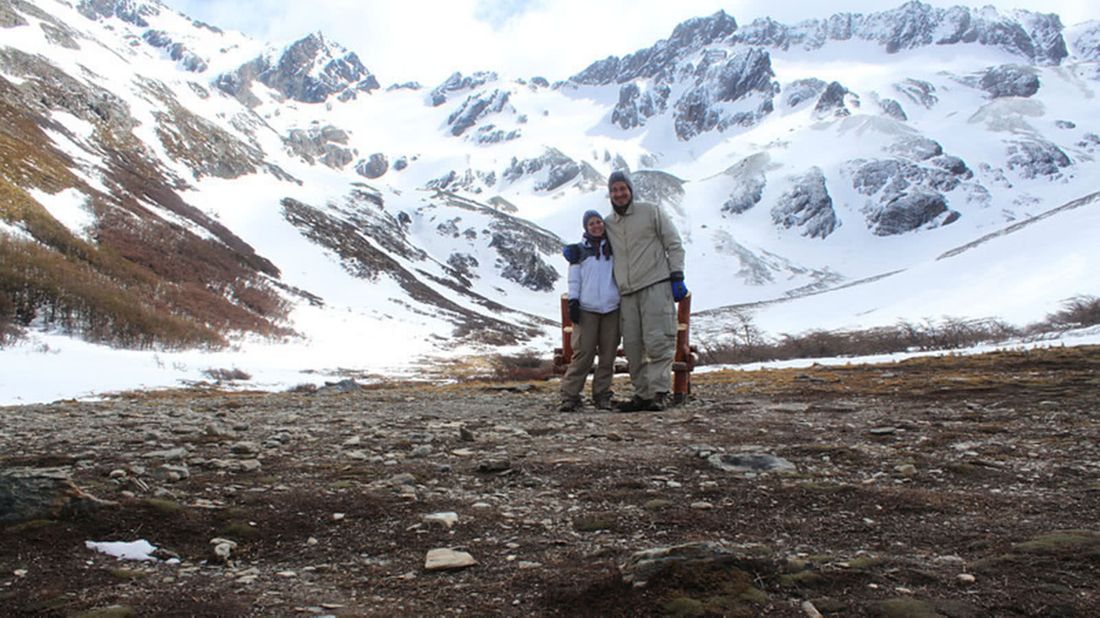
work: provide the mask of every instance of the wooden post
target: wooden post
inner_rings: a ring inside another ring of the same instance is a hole
[[[678,304],[677,316],[678,326],[673,371],[674,375],[673,386],[673,399],[675,403],[682,403],[686,401],[690,393],[690,375],[694,367],[694,360],[690,345],[690,322],[691,296],[690,292]]]
[[[560,349],[560,356],[555,356],[555,369],[560,372],[564,372],[571,361],[573,352],[572,347],[572,340],[573,324],[569,317],[568,294],[561,295],[560,307],[562,330],[562,346]]]

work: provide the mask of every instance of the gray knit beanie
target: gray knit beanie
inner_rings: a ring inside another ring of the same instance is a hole
[[[622,170],[618,170],[611,173],[608,179],[608,189],[610,190],[611,186],[616,182],[625,182],[630,190],[633,198],[634,190],[634,186],[627,172]]]

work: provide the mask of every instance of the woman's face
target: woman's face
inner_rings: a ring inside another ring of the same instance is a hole
[[[593,216],[589,220],[586,226],[586,230],[591,237],[601,237],[604,233],[604,223],[602,219]]]

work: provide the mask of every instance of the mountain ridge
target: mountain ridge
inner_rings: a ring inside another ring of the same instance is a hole
[[[1064,28],[1056,15],[966,8],[938,9],[915,1],[872,15],[841,14],[788,26],[766,19],[743,25],[723,12],[678,23],[668,38],[628,55],[600,60],[566,80],[507,79],[492,71],[453,75],[434,87],[409,82],[383,87],[356,54],[315,32],[279,50],[186,17],[153,0],[84,0],[74,5],[0,0],[0,114],[3,118],[0,229],[9,255],[35,253],[37,276],[0,267],[0,319],[8,331],[63,330],[106,343],[133,346],[226,346],[255,334],[321,347],[314,314],[360,329],[407,334],[412,355],[511,345],[545,345],[554,335],[564,268],[556,246],[577,237],[579,212],[607,208],[604,179],[613,168],[633,171],[640,199],[654,200],[671,213],[688,245],[688,276],[701,310],[827,290],[919,265],[1004,227],[1089,194],[1099,136],[1087,106],[1099,83],[1100,21]],[[114,336],[88,321],[110,303],[60,301],[88,294],[87,277],[147,308]],[[187,336],[133,334],[159,317],[188,323]],[[1062,299],[1034,299],[1037,315]],[[63,211],[86,223],[70,229]],[[1094,259],[1087,248],[1065,247]]]

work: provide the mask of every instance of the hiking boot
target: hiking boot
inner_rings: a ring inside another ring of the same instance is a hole
[[[672,400],[667,392],[658,392],[647,410],[656,412],[663,411],[672,404]]]
[[[563,398],[558,408],[558,411],[563,412],[576,412],[581,406],[581,402],[580,398],[570,398]]]
[[[597,409],[602,410],[613,410],[612,397],[609,393],[608,395],[596,397],[594,400],[594,404]]]
[[[623,412],[632,412],[647,411],[651,410],[655,400],[645,398],[635,395],[631,400],[619,403],[618,411]]]

